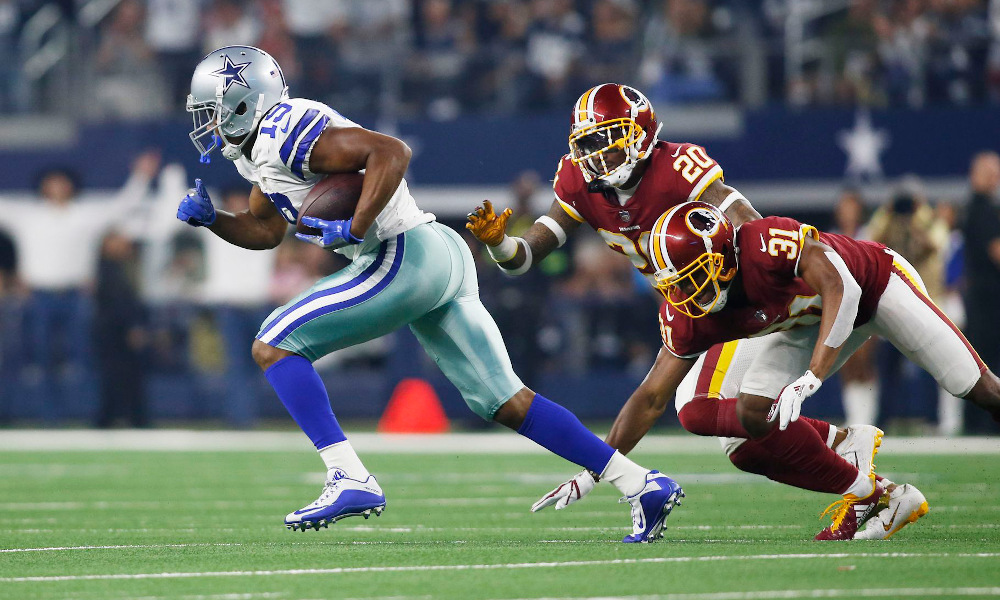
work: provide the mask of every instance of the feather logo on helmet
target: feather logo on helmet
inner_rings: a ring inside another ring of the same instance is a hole
[[[697,235],[704,238],[709,238],[717,233],[720,225],[720,222],[716,214],[709,210],[702,208],[695,208],[687,213],[685,220],[689,230]]]
[[[622,85],[619,89],[622,96],[632,108],[632,118],[634,118],[641,112],[648,110],[652,110],[650,103],[639,91],[631,87]]]

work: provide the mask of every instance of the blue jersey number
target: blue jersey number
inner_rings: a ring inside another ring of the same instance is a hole
[[[293,225],[297,222],[298,212],[293,206],[290,200],[286,195],[279,193],[269,193],[265,195],[278,210],[284,219]]]
[[[260,128],[260,133],[269,135],[271,138],[275,138],[278,123],[289,114],[292,108],[290,104],[282,103],[278,105],[265,117],[264,122],[270,122],[275,124],[269,126]],[[281,131],[286,133],[290,124],[290,119]]]

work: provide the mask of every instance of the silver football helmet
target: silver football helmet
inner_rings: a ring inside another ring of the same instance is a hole
[[[236,160],[262,117],[271,107],[288,97],[288,90],[281,68],[268,53],[252,46],[228,46],[216,50],[206,56],[196,67],[192,78],[191,91],[187,99],[186,108],[192,115],[194,127],[189,137],[201,155],[201,162],[209,162],[209,154],[222,144],[222,155],[229,160]]]

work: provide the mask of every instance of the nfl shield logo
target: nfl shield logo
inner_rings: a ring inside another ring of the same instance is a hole
[[[631,215],[629,211],[625,210],[620,210],[618,214],[622,222],[627,223],[631,220]]]

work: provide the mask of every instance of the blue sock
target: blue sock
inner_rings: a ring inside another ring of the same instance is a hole
[[[296,355],[287,357],[271,365],[265,372],[265,376],[292,417],[313,443],[318,450],[335,443],[345,441],[346,437],[333,413],[327,391],[320,377],[309,361],[303,357]]]
[[[536,393],[518,433],[556,454],[593,472],[602,473],[613,455],[615,450],[584,426],[575,415],[565,408]]]

